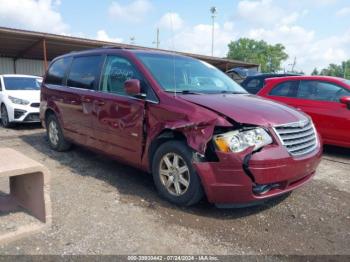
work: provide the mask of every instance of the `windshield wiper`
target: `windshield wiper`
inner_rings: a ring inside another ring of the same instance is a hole
[[[200,94],[200,93],[189,90],[175,90],[177,91],[173,90],[166,90],[166,92],[176,93],[183,94]]]
[[[223,90],[219,92],[222,94],[247,94],[247,92],[232,91]]]

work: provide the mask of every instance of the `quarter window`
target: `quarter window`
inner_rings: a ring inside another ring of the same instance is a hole
[[[86,56],[84,57],[80,57],[74,58],[71,66],[67,82],[67,86],[93,90],[97,84],[102,58],[101,56]]]
[[[289,81],[278,84],[275,88],[273,88],[269,94],[269,95],[274,96],[291,97],[295,97],[297,96],[299,81]]]
[[[61,85],[62,85],[63,80],[70,62],[71,60],[71,58],[63,58],[55,61],[50,67],[47,73],[45,81],[46,84]]]
[[[331,101],[338,102],[341,97],[344,96],[350,95],[349,91],[337,85],[328,82],[316,81],[301,81],[301,82],[298,93],[298,98],[314,100],[327,101]]]

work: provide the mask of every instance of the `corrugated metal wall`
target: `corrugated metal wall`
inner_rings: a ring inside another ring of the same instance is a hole
[[[14,59],[12,58],[0,57],[0,74],[24,74],[42,76],[44,73],[44,67],[43,62],[42,60],[20,59],[16,60],[16,67],[15,69],[14,63]]]
[[[0,57],[0,74],[13,74],[14,72],[14,66],[13,59],[11,58]]]

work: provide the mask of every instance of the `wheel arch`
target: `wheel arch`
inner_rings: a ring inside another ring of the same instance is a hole
[[[152,170],[153,158],[154,155],[157,149],[163,144],[168,141],[172,140],[176,140],[183,141],[187,144],[187,139],[185,135],[181,132],[176,130],[166,129],[165,129],[154,139],[153,140],[150,145],[148,151],[148,161],[149,169]]]

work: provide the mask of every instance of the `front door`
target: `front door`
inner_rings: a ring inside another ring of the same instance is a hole
[[[124,90],[124,82],[128,79],[139,79],[144,84],[141,75],[131,63],[125,58],[115,55],[106,57],[103,70],[101,75],[100,88],[93,100],[93,120],[95,147],[109,154],[131,163],[137,164],[141,161],[143,141],[144,137],[145,100],[128,96]]]

